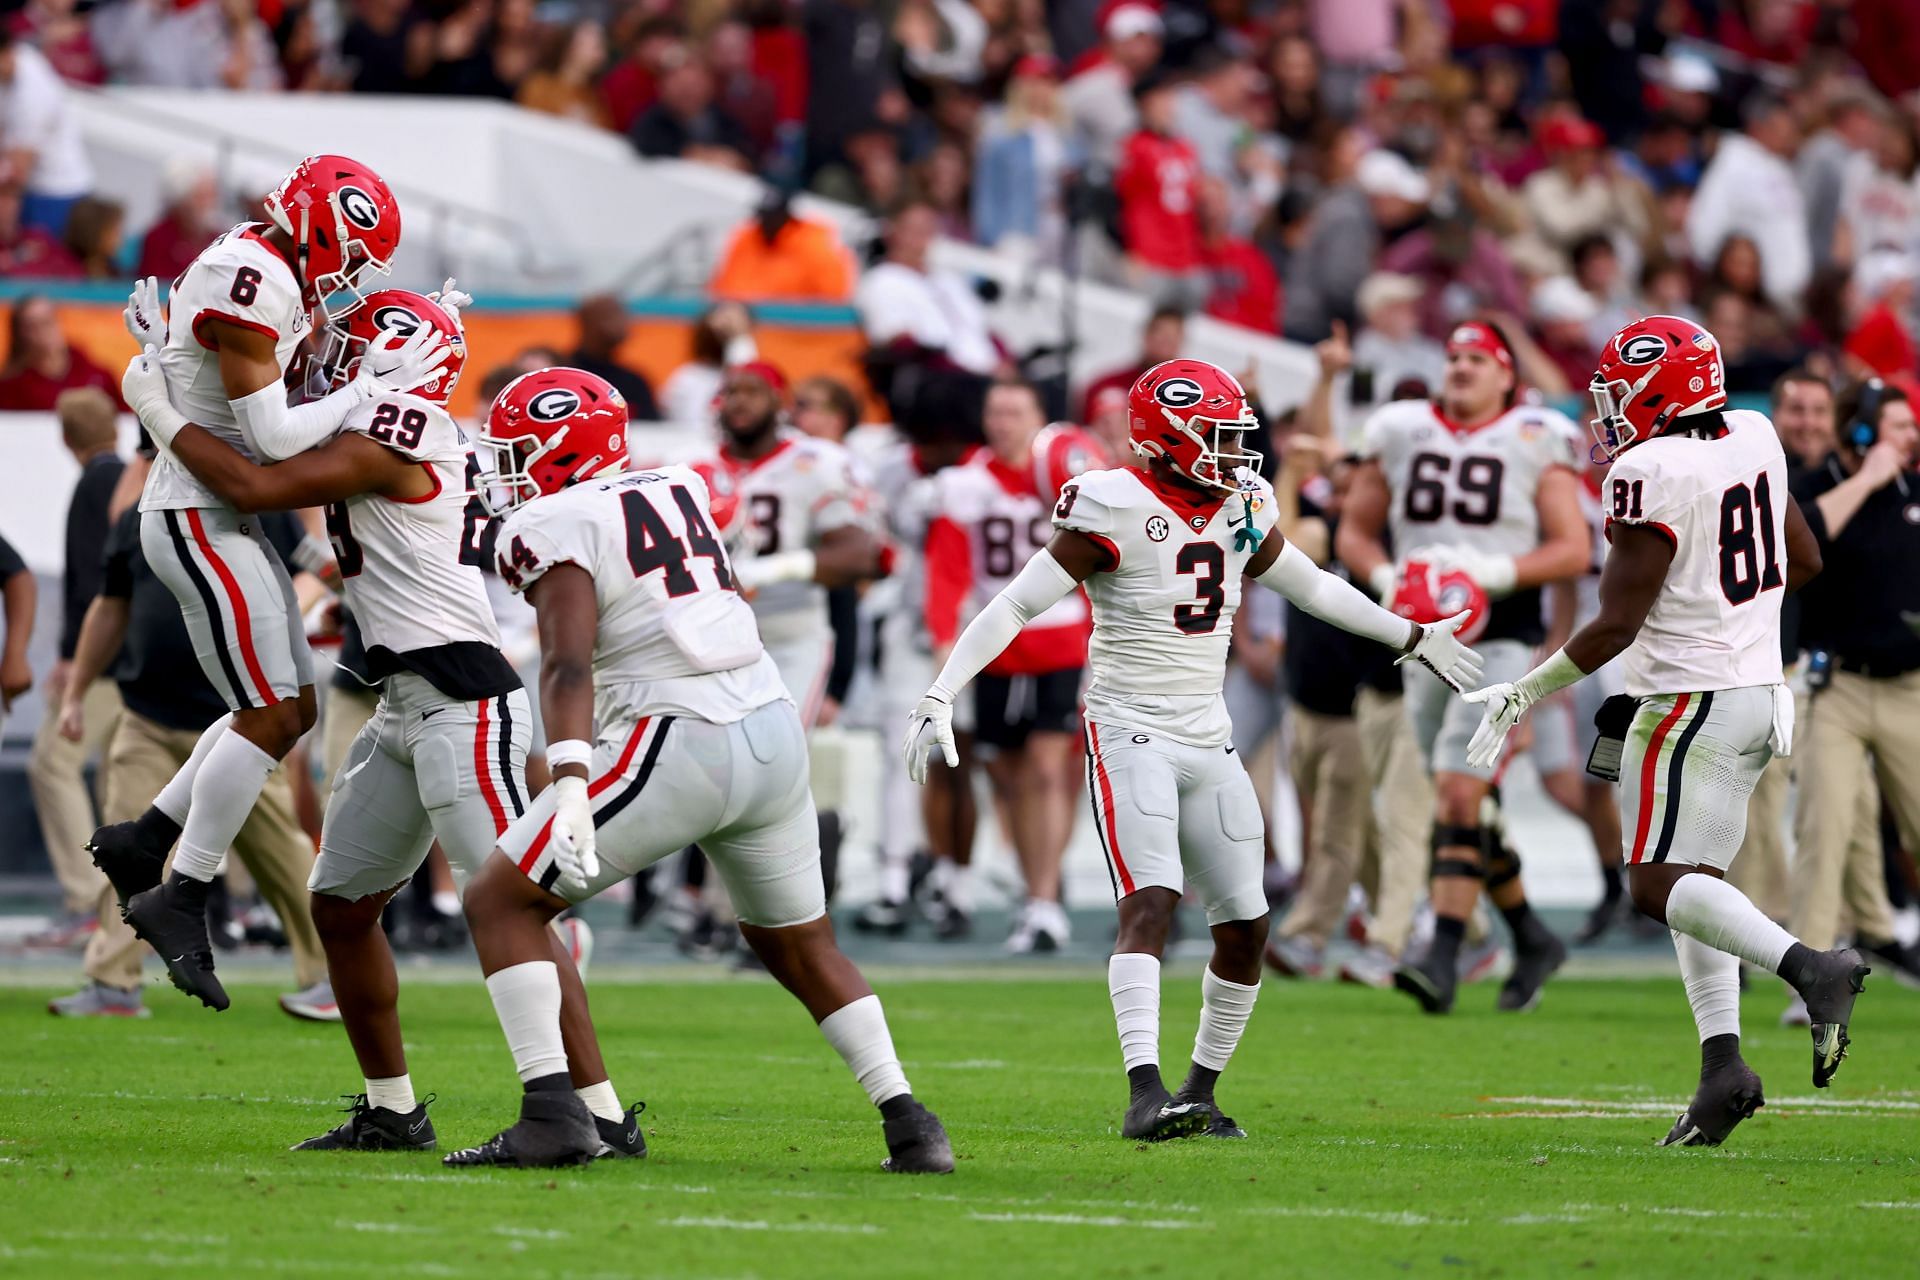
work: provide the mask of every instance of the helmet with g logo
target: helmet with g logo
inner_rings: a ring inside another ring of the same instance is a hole
[[[264,200],[264,208],[276,226],[294,239],[297,268],[309,306],[317,307],[330,321],[365,303],[358,283],[370,273],[387,274],[400,240],[401,220],[398,203],[384,180],[366,166],[342,156],[322,154],[303,159]],[[329,298],[345,292],[349,300],[329,306]]]
[[[422,385],[407,389],[409,393],[444,407],[448,402],[463,370],[467,352],[458,319],[430,298],[409,290],[387,289],[374,292],[341,322],[329,326],[316,364],[322,377],[308,376],[309,393],[318,393],[351,382],[369,346],[391,333],[409,337],[423,324],[438,330],[448,339],[452,354],[442,370]]]
[[[490,454],[493,474],[486,478],[483,500],[497,514],[610,470],[625,469],[628,463],[628,407],[616,388],[597,375],[573,368],[547,368],[523,375],[502,389],[475,444],[484,461]]]
[[[1599,455],[1609,458],[1660,433],[1677,418],[1721,408],[1727,403],[1722,352],[1716,339],[1697,323],[1678,316],[1651,316],[1625,326],[1605,345],[1589,388],[1598,414],[1591,424]]]
[[[1129,437],[1135,454],[1150,461],[1160,459],[1196,484],[1233,492],[1240,488],[1235,471],[1242,466],[1257,471],[1263,456],[1244,448],[1224,450],[1230,436],[1237,444],[1245,433],[1260,427],[1241,384],[1222,368],[1198,359],[1179,358],[1154,365],[1135,381],[1128,398]]]
[[[1401,565],[1394,592],[1387,607],[1396,615],[1421,624],[1437,622],[1464,612],[1470,615],[1455,635],[1463,644],[1472,644],[1485,632],[1490,616],[1490,600],[1485,590],[1468,574],[1457,568],[1443,568],[1416,555]]]

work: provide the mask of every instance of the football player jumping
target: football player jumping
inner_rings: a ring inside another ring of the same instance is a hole
[[[1541,586],[1582,573],[1590,555],[1589,530],[1579,511],[1579,481],[1573,469],[1575,426],[1554,410],[1515,402],[1519,385],[1513,350],[1494,326],[1474,321],[1457,327],[1447,341],[1445,380],[1436,400],[1399,400],[1381,407],[1366,421],[1364,453],[1336,535],[1336,551],[1353,575],[1407,616],[1434,617],[1463,605],[1445,603],[1449,587],[1472,596],[1485,630],[1463,633],[1484,652],[1491,679],[1513,679],[1525,670],[1544,637]],[[1403,958],[1394,981],[1432,1014],[1451,1010],[1458,981],[1457,956],[1483,885],[1509,925],[1515,944],[1515,966],[1499,993],[1498,1008],[1515,1012],[1533,1007],[1546,980],[1565,960],[1566,948],[1531,911],[1520,878],[1519,859],[1506,844],[1493,802],[1496,768],[1473,766],[1465,758],[1476,712],[1442,683],[1415,672],[1406,679],[1405,708],[1436,788],[1431,893],[1436,932],[1423,958]]]
[[[547,369],[521,376],[500,393],[477,446],[496,468],[484,491],[511,511],[496,533],[500,575],[536,609],[542,649],[541,704],[554,782],[509,829],[466,893],[465,905],[492,998],[525,1090],[519,1121],[480,1146],[447,1156],[447,1164],[540,1166],[591,1159],[600,1145],[591,1116],[570,1087],[562,1025],[562,990],[547,924],[554,916],[691,843],[701,845],[729,889],[744,937],[772,975],[800,999],[881,1113],[892,1172],[951,1172],[954,1160],[943,1127],[909,1092],[878,997],[838,948],[826,910],[805,733],[799,713],[738,591],[702,476],[690,466],[628,471],[626,407],[610,385],[577,369]]]
[[[1826,1088],[1847,1051],[1850,1014],[1869,970],[1853,949],[1816,952],[1797,941],[1722,877],[1743,840],[1749,795],[1770,758],[1790,751],[1794,703],[1782,675],[1779,631],[1782,599],[1820,571],[1819,547],[1788,490],[1785,460],[1775,428],[1758,412],[1728,409],[1718,342],[1691,320],[1657,315],[1631,324],[1610,339],[1592,382],[1598,450],[1612,459],[1604,491],[1611,547],[1600,581],[1600,613],[1559,650],[1523,676],[1467,696],[1486,707],[1468,755],[1481,768],[1497,758],[1507,733],[1532,704],[1623,655],[1626,693],[1637,701],[1619,767],[1624,851],[1633,900],[1642,912],[1669,925],[1703,1049],[1699,1088],[1663,1144],[1717,1145],[1764,1103],[1761,1080],[1741,1058],[1739,1047],[1739,960],[1778,974],[1800,993],[1811,1017],[1813,1085]]]
[[[208,884],[275,767],[315,719],[312,662],[290,580],[255,521],[226,503],[167,451],[176,430],[189,421],[253,459],[284,460],[332,436],[353,410],[380,396],[429,383],[452,356],[441,334],[430,326],[388,333],[364,356],[353,379],[323,398],[291,408],[282,379],[316,308],[324,319],[339,319],[341,293],[357,306],[360,281],[387,270],[400,239],[400,210],[385,183],[368,168],[344,157],[318,154],[301,162],[264,201],[272,224],[240,224],[212,242],[174,283],[170,299],[171,324],[162,328],[155,288],[144,286],[127,310],[135,339],[155,345],[165,393],[145,416],[160,451],[141,496],[143,552],[179,603],[203,670],[233,710],[207,728],[190,758],[138,819],[99,829],[88,848],[117,891],[132,929],[158,951],[174,984],[219,1011],[230,1002],[213,968],[205,911]],[[171,877],[161,884],[163,859],[178,839]]]
[[[1401,651],[1456,689],[1476,682],[1481,660],[1453,636],[1466,615],[1422,625],[1397,617],[1314,563],[1275,532],[1276,503],[1242,437],[1259,427],[1242,386],[1226,371],[1200,360],[1176,358],[1145,371],[1130,392],[1129,425],[1135,465],[1085,473],[1064,487],[1053,515],[1055,536],[969,624],[908,724],[904,749],[912,777],[922,781],[933,749],[954,761],[953,704],[956,696],[1014,640],[1023,626],[1084,584],[1092,605],[1091,683],[1085,697],[1088,790],[1118,904],[1120,926],[1108,980],[1131,1096],[1121,1131],[1130,1139],[1245,1135],[1214,1106],[1215,1084],[1243,1033],[1257,996],[1268,918],[1263,882],[1263,821],[1251,781],[1234,757],[1222,690],[1231,631],[1245,575],[1255,577],[1316,617]],[[1160,958],[1184,883],[1191,881],[1204,906],[1215,946],[1202,982],[1202,1012],[1189,1073],[1177,1096],[1167,1092],[1159,1067]]]

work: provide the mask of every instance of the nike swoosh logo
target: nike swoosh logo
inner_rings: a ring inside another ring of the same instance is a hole
[[[436,708],[434,709],[426,710],[421,713],[421,719],[425,720],[439,713],[443,708]]]
[[[1235,527],[1246,522],[1244,517],[1238,519],[1229,517],[1228,524],[1230,528]]]
[[[1231,744],[1225,748],[1227,754],[1232,754],[1235,752],[1235,748]]]
[[[184,962],[185,957],[183,953],[174,957],[167,963],[180,963]]]
[[[427,1125],[427,1119],[423,1116],[420,1121],[409,1127],[408,1131],[409,1135],[416,1135]]]

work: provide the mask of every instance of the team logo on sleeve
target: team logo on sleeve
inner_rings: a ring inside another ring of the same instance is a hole
[[[574,414],[581,406],[580,398],[574,391],[564,388],[552,388],[536,395],[527,404],[527,415],[534,420],[547,423],[560,421]]]
[[[369,195],[358,187],[346,186],[340,189],[337,198],[342,215],[353,225],[363,230],[372,230],[380,223],[379,207]]]
[[[1145,531],[1150,540],[1157,543],[1165,541],[1170,532],[1170,524],[1163,516],[1155,515],[1146,520]]]
[[[1655,363],[1669,350],[1667,340],[1661,335],[1653,333],[1642,333],[1630,339],[1620,347],[1619,356],[1622,362],[1635,365]]]
[[[1205,393],[1199,383],[1191,378],[1175,377],[1160,383],[1154,390],[1155,400],[1170,408],[1188,408],[1200,403]]]

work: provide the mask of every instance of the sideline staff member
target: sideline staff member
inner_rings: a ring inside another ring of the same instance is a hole
[[[1894,941],[1893,924],[1880,867],[1845,858],[1860,795],[1872,768],[1910,849],[1920,843],[1920,477],[1912,470],[1920,456],[1920,425],[1905,393],[1872,379],[1855,390],[1844,403],[1840,447],[1794,483],[1794,493],[1821,548],[1824,571],[1803,590],[1802,643],[1811,652],[1830,655],[1831,682],[1816,689],[1795,750],[1801,791],[1796,822],[1792,930],[1812,947],[1832,947],[1839,929],[1842,892],[1853,905],[1858,946],[1910,974],[1920,975],[1920,955]],[[1845,886],[1849,874],[1874,883]]]

